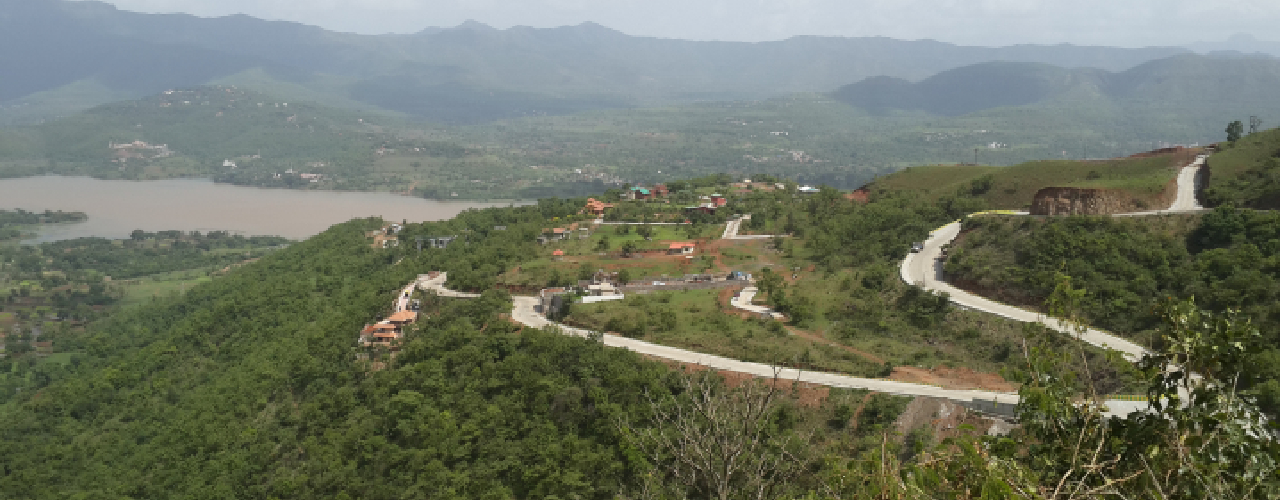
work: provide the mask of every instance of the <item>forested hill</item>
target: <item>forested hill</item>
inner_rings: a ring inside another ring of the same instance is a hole
[[[118,313],[60,341],[74,354],[64,361],[2,358],[0,370],[27,363],[19,390],[0,393],[0,497],[45,500],[72,498],[222,499],[585,498],[750,498],[1026,498],[1016,492],[1047,491],[1065,482],[1091,489],[1079,498],[1147,498],[1171,490],[1167,498],[1207,498],[1204,488],[1245,492],[1232,498],[1275,498],[1280,445],[1270,439],[1249,402],[1227,395],[1227,377],[1237,373],[1257,335],[1229,316],[1204,333],[1199,318],[1168,332],[1176,345],[1211,353],[1210,359],[1168,356],[1142,374],[1116,371],[1099,351],[1067,351],[1067,339],[947,306],[947,299],[897,281],[897,266],[913,239],[985,202],[958,193],[946,206],[877,190],[864,205],[827,188],[812,196],[793,196],[789,189],[748,192],[720,212],[754,213],[747,229],[790,228],[786,241],[747,240],[724,260],[794,263],[793,283],[761,267],[771,306],[786,311],[795,327],[835,319],[842,339],[906,354],[912,365],[964,352],[1028,370],[1010,372],[1022,386],[1021,430],[1007,436],[970,435],[973,414],[939,423],[936,412],[961,408],[852,390],[762,383],[698,370],[689,373],[592,340],[532,329],[511,322],[512,297],[494,287],[505,270],[539,280],[554,247],[535,242],[548,228],[591,217],[578,213],[586,200],[542,200],[531,206],[466,211],[451,221],[406,224],[398,236],[457,235],[444,249],[375,248],[368,234],[387,224],[379,220],[352,220],[178,295]],[[1156,399],[1177,396],[1165,366],[1185,366],[1207,376],[1188,404],[1117,420],[1102,419],[1094,406],[1075,404],[1097,381],[1139,377]],[[475,299],[450,299],[419,291],[421,314],[389,350],[356,342],[361,328],[390,314],[392,301],[406,284],[430,270],[447,271],[450,287],[484,292]],[[662,304],[672,295],[658,292],[636,312],[665,316],[653,328],[694,313],[730,344],[797,340],[778,322],[747,319],[691,304]],[[613,191],[621,215],[644,217],[679,209],[684,203],[622,202]],[[607,234],[594,235],[606,244],[563,241],[573,253],[609,258]],[[766,350],[752,355],[809,364],[833,351],[807,349],[793,357]],[[1099,456],[1097,469],[1080,478],[1074,467],[1083,445]],[[727,188],[714,177],[671,187],[678,191]],[[681,239],[707,229],[712,216],[695,216]],[[591,276],[598,266],[554,260],[554,264]],[[671,273],[665,251],[655,262]]]
[[[1024,45],[997,48],[962,46],[927,40],[903,41],[884,38],[837,38],[805,37],[762,43],[684,41],[631,36],[592,23],[544,30],[524,27],[499,30],[475,22],[408,35],[360,35],[332,32],[295,23],[259,20],[244,15],[209,19],[186,15],[126,13],[101,2],[53,0],[1,0],[0,57],[11,70],[0,84],[0,103],[12,108],[0,111],[36,120],[119,99],[134,98],[168,88],[213,83],[255,84],[276,94],[283,89],[312,94],[311,99],[327,103],[359,102],[438,121],[475,123],[503,117],[570,113],[585,110],[696,101],[765,98],[797,92],[825,92],[847,83],[880,74],[916,80],[961,65],[997,60],[1035,62],[1072,67],[1096,67],[1117,71],[1154,59],[1187,52],[1180,48],[1128,48]]]
[[[385,124],[397,121],[384,115],[293,101],[230,86],[208,86],[169,90],[142,99],[106,104],[77,115],[29,127],[0,129],[0,162],[8,164],[0,175],[6,177],[44,173],[132,179],[190,176],[215,177],[237,176],[251,171],[260,185],[270,185],[274,177],[276,185],[307,184],[305,178],[277,175],[287,171],[323,174],[321,187],[359,189],[364,185],[344,186],[339,183],[357,176],[374,163],[375,150],[394,136]],[[462,149],[456,145],[425,141],[415,145],[449,149]]]
[[[1070,69],[1044,64],[1021,62],[989,62],[948,70],[915,83],[899,78],[880,76],[842,87],[832,94],[837,99],[863,109],[882,114],[893,110],[920,111],[935,115],[955,116],[1006,106],[1052,105],[1064,102],[1095,107],[1102,111],[1122,111],[1141,106],[1161,105],[1201,110],[1207,107],[1254,108],[1273,112],[1273,92],[1280,84],[1280,59],[1269,57],[1215,57],[1192,55],[1181,55],[1148,62],[1117,73],[1091,68]]]
[[[524,330],[497,317],[512,307],[506,296],[492,291],[479,300],[426,305],[432,317],[402,350],[392,368],[380,369],[356,359],[356,336],[362,326],[387,311],[394,291],[415,277],[415,270],[436,265],[459,273],[480,261],[499,265],[513,257],[541,222],[577,205],[545,203],[540,206],[471,212],[434,230],[450,230],[508,224],[516,238],[475,238],[466,253],[476,260],[441,255],[394,264],[395,253],[371,249],[363,233],[382,222],[356,219],[176,298],[132,310],[94,326],[80,342],[82,353],[64,368],[47,363],[21,392],[4,395],[0,418],[0,495],[9,498],[403,498],[406,492],[431,497],[613,497],[630,469],[611,419],[619,412],[640,416],[641,390],[661,391],[665,369],[621,350],[605,349],[588,341]]]

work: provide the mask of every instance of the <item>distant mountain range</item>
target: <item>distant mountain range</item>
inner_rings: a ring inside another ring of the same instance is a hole
[[[290,22],[266,21],[242,15],[211,19],[179,14],[144,14],[122,11],[100,1],[0,0],[0,60],[6,76],[0,80],[0,122],[41,119],[124,98],[134,98],[171,88],[212,83],[243,85],[285,97],[300,96],[322,103],[386,111],[440,122],[473,123],[508,117],[569,113],[592,109],[658,105],[695,101],[767,98],[797,92],[824,92],[877,75],[911,81],[963,66],[994,61],[1037,63],[1068,68],[1089,67],[1113,72],[1189,51],[1178,47],[1140,48],[1023,45],[998,48],[960,46],[934,41],[903,41],[884,38],[797,37],[783,41],[756,43],[687,41],[630,36],[592,23],[546,30],[522,27],[499,30],[472,21],[453,28],[435,28],[409,35],[361,35],[335,32]]]
[[[1038,63],[988,62],[948,70],[915,83],[899,78],[880,76],[842,87],[832,94],[836,99],[874,113],[883,114],[895,111],[918,111],[940,116],[959,116],[999,107],[1085,103],[1103,106],[1167,106],[1171,108],[1212,108],[1245,113],[1277,110],[1276,89],[1280,88],[1280,60],[1267,56],[1212,57],[1187,54],[1147,62],[1122,72],[1112,72],[1091,68],[1070,69]]]

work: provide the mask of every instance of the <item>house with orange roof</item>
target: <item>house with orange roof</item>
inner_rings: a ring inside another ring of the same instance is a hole
[[[394,350],[399,348],[395,341],[403,338],[405,327],[415,322],[418,317],[417,311],[403,310],[393,314],[387,319],[374,324],[367,325],[360,331],[359,342],[363,346],[375,346],[388,347]]]
[[[586,205],[583,210],[584,213],[596,215],[603,215],[606,210],[615,207],[615,204],[609,203],[605,203],[594,198],[589,198]]]
[[[686,242],[674,242],[669,245],[668,254],[677,255],[691,255],[694,251],[696,247],[696,243]]]
[[[394,325],[401,327],[414,323],[418,317],[418,313],[416,311],[406,310],[402,310],[391,315],[387,320],[389,322]]]

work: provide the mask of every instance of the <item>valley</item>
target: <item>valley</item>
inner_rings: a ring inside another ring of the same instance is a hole
[[[1280,127],[1278,44],[1235,32],[1273,24],[1280,9],[1258,5],[928,5],[811,2],[716,6],[703,2],[633,4],[553,1],[286,5],[165,3],[171,14],[132,12],[125,0],[0,0],[0,348],[0,499],[695,499],[932,500],[1275,499],[1280,489]]]

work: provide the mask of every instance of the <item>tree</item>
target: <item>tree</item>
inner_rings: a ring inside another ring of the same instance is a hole
[[[662,497],[686,498],[692,492],[701,497],[724,500],[773,498],[773,494],[798,476],[808,464],[808,460],[801,452],[807,439],[778,422],[782,382],[775,369],[775,376],[770,381],[750,380],[735,388],[726,388],[714,372],[707,371],[681,376],[679,396],[656,397],[647,393],[652,413],[649,426],[632,425],[624,415],[617,422],[618,429],[660,474],[665,481],[650,481],[645,487],[664,491],[653,492]]]
[[[626,284],[630,282],[632,278],[630,270],[626,268],[624,268],[618,271],[618,284],[622,285]]]
[[[610,241],[607,235],[603,235],[597,242],[595,245],[595,250],[603,252],[608,250],[610,246]]]
[[[1192,302],[1171,300],[1160,307],[1165,347],[1137,363],[1147,385],[1148,408],[1118,418],[1104,415],[1109,402],[1092,385],[1082,342],[1063,343],[1044,328],[1030,327],[1024,349],[1026,370],[1008,374],[1021,384],[1017,414],[1021,428],[1005,437],[970,436],[945,441],[912,463],[901,463],[887,444],[860,460],[836,465],[827,487],[843,489],[853,498],[1101,499],[1105,498],[1218,499],[1276,499],[1280,447],[1267,421],[1251,399],[1237,390],[1247,376],[1248,353],[1259,348],[1260,333],[1243,316],[1231,311],[1216,315],[1199,309]],[[1078,309],[1086,293],[1071,287],[1069,276],[1057,275],[1058,285],[1049,301],[1050,315],[1074,333],[1085,331]]]
[[[647,239],[651,238],[654,232],[652,227],[647,224],[643,224],[636,228],[636,233],[647,240]]]
[[[634,241],[625,241],[621,247],[623,255],[629,257],[639,249]]]
[[[1238,120],[1229,123],[1225,131],[1227,135],[1227,142],[1234,142],[1240,139],[1244,132],[1244,126],[1242,122]]]

